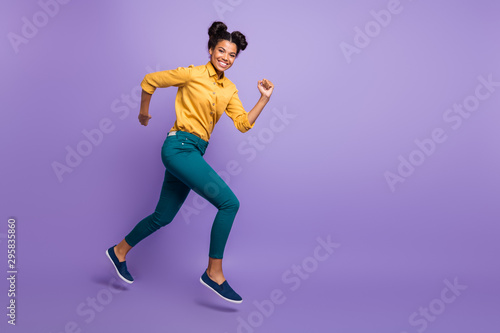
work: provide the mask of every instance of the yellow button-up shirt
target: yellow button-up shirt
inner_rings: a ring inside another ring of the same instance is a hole
[[[176,117],[175,123],[171,130],[188,132],[198,136],[203,140],[208,141],[215,125],[224,112],[232,119],[237,129],[244,133],[254,126],[249,123],[247,114],[238,96],[238,91],[235,85],[224,74],[220,80],[212,64],[210,61],[206,65],[198,66],[180,67],[176,69],[156,72],[145,75],[141,85],[142,89],[152,95],[156,89],[172,86],[178,87],[175,103]]]

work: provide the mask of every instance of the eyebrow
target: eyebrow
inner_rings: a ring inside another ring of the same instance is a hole
[[[224,50],[225,52],[226,50],[224,47],[220,46],[219,47],[219,48]],[[231,54],[236,54],[236,52],[231,52]]]

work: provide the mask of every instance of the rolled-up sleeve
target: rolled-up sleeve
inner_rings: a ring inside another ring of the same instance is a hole
[[[228,104],[226,109],[226,113],[233,121],[236,128],[243,133],[246,132],[252,128],[254,124],[250,125],[248,118],[248,113],[246,112],[238,95],[238,91],[236,91],[232,96]]]
[[[191,75],[191,71],[194,66],[192,65],[188,67],[180,67],[176,69],[170,70],[160,71],[146,74],[141,84],[142,89],[148,93],[152,95],[157,88],[163,88],[173,86],[179,87],[183,86],[189,82]]]

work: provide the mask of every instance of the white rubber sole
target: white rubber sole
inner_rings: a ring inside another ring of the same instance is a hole
[[[106,249],[106,255],[109,259],[114,267],[117,274],[120,278],[121,279],[125,282],[129,284],[131,284],[135,281],[131,281],[124,278],[120,273],[114,263],[112,259],[109,255],[108,251]]]
[[[232,300],[224,297],[217,292],[204,282],[200,276],[200,282],[205,286],[212,291],[217,295],[223,299],[229,302],[233,303],[238,304],[242,303],[243,300],[239,301]]]

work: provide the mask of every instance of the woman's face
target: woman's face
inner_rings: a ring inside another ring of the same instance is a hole
[[[219,76],[225,71],[231,67],[236,57],[237,47],[235,43],[230,42],[226,40],[220,40],[214,48],[209,50],[211,57],[211,62],[219,75]]]

